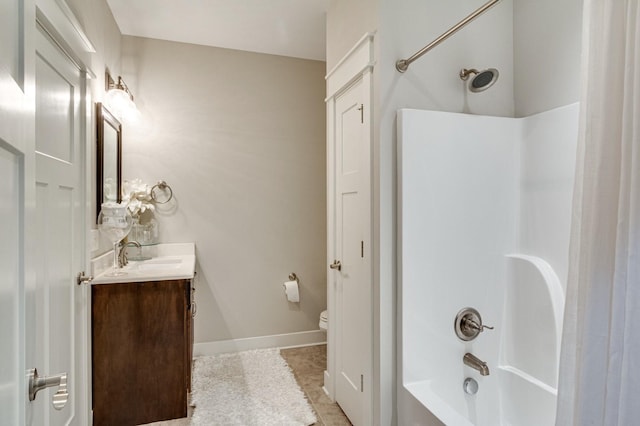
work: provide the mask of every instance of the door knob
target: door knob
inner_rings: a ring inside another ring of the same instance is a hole
[[[77,277],[77,283],[78,285],[85,284],[89,284],[93,280],[93,276],[85,276],[85,272],[83,271],[79,273],[78,273],[76,279]]]
[[[34,401],[38,392],[43,389],[50,387],[57,386],[59,387],[52,399],[52,404],[56,410],[62,410],[68,401],[69,393],[67,387],[67,373],[52,376],[40,377],[38,375],[37,369],[30,369],[28,375],[29,379],[28,388],[30,401]]]
[[[340,271],[342,266],[340,261],[338,260],[334,260],[334,262],[328,266],[332,269]]]

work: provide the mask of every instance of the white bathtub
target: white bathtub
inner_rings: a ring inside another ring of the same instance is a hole
[[[557,378],[564,295],[564,280],[568,243],[578,109],[576,104],[524,119],[476,116],[431,111],[401,110],[398,115],[399,143],[399,207],[398,258],[401,306],[401,367],[403,387],[431,413],[446,425],[496,426],[501,425],[553,425],[555,417]],[[465,306],[479,310],[485,324],[496,328],[485,331],[472,341],[464,342],[455,335],[453,326],[456,313]],[[468,351],[489,364],[490,375],[486,376],[463,364],[462,358]],[[479,382],[479,391],[472,396],[463,391],[463,381],[469,377]],[[411,424],[427,424],[418,419],[412,419]]]

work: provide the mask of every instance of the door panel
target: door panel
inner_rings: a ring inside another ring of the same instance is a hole
[[[339,297],[342,307],[340,311],[342,324],[340,328],[339,343],[341,350],[341,367],[338,371],[348,388],[347,393],[355,392],[357,398],[360,391],[360,377],[363,372],[361,359],[363,346],[362,335],[362,324],[361,313],[358,308],[358,298],[361,292],[360,285],[362,278],[361,266],[362,262],[359,251],[361,233],[356,225],[360,211],[359,201],[357,192],[343,194],[340,204],[342,205],[341,214],[342,218],[341,225],[342,230],[341,259],[343,264],[341,293]]]
[[[336,99],[335,107],[336,125],[336,161],[335,174],[336,190],[335,207],[336,227],[335,232],[336,258],[341,261],[342,269],[337,271],[336,304],[336,400],[353,424],[360,425],[364,422],[365,401],[364,380],[370,380],[367,376],[371,350],[371,308],[370,303],[371,279],[368,267],[370,260],[365,257],[364,244],[367,236],[370,212],[367,187],[369,183],[369,147],[363,115],[363,81],[359,80]]]
[[[80,140],[82,73],[47,36],[38,30],[36,42],[36,219],[38,238],[36,282],[36,365],[41,374],[48,375],[68,373],[69,400],[61,411],[52,409],[51,400],[57,388],[51,388],[41,391],[34,402],[34,424],[64,425],[80,423],[75,414],[85,402],[80,398],[84,392],[81,356],[83,341],[81,313],[84,305],[83,286],[75,285],[75,274],[83,269],[84,233],[82,162]]]
[[[21,169],[19,157],[8,144],[0,139],[0,213],[0,270],[2,274],[0,280],[0,424],[13,425],[19,425],[20,408],[24,402],[21,398],[21,389],[20,382],[23,376],[18,350],[21,346],[20,327],[22,311],[19,298],[21,291],[21,283],[19,266],[20,228],[20,182],[23,175]]]
[[[30,247],[25,243],[30,232],[28,218],[32,208],[32,174],[33,169],[32,144],[33,136],[30,132],[33,122],[30,84],[25,87],[30,71],[25,60],[25,53],[30,47],[30,39],[24,35],[29,31],[29,18],[34,3],[27,0],[2,0],[0,4],[0,198],[0,288],[0,424],[23,426],[28,413],[25,380],[26,358],[30,355],[25,349],[25,332],[28,328],[25,312],[25,287],[31,276],[30,266],[24,257]]]
[[[48,63],[44,52],[39,51],[36,63],[37,88],[36,107],[37,114],[36,141],[36,149],[39,153],[64,162],[70,162],[73,151],[74,136],[73,131],[73,101],[76,82],[66,80],[74,77],[62,75],[52,64]]]
[[[21,36],[23,29],[21,25],[24,17],[20,7],[23,2],[16,0],[3,0],[0,4],[0,40],[3,40],[0,44],[0,63],[4,69],[2,74],[6,73],[6,76],[11,78],[20,86],[23,79],[21,63],[24,58],[24,52],[22,47]]]

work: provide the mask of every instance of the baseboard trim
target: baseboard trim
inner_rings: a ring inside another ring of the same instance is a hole
[[[323,373],[324,377],[324,382],[322,388],[322,389],[331,401],[333,402],[334,400],[333,396],[329,390],[333,388],[333,386],[331,382],[331,377],[328,371],[326,369]]]
[[[194,343],[193,354],[194,357],[215,355],[217,354],[257,349],[276,348],[285,348],[309,346],[322,344],[326,344],[326,332],[319,330],[309,331],[247,338],[208,342]]]

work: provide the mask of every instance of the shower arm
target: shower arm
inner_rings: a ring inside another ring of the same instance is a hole
[[[407,59],[401,59],[396,62],[396,69],[403,74],[408,68],[410,64],[432,49],[455,33],[467,24],[483,13],[501,0],[491,0],[473,12],[423,48]]]

